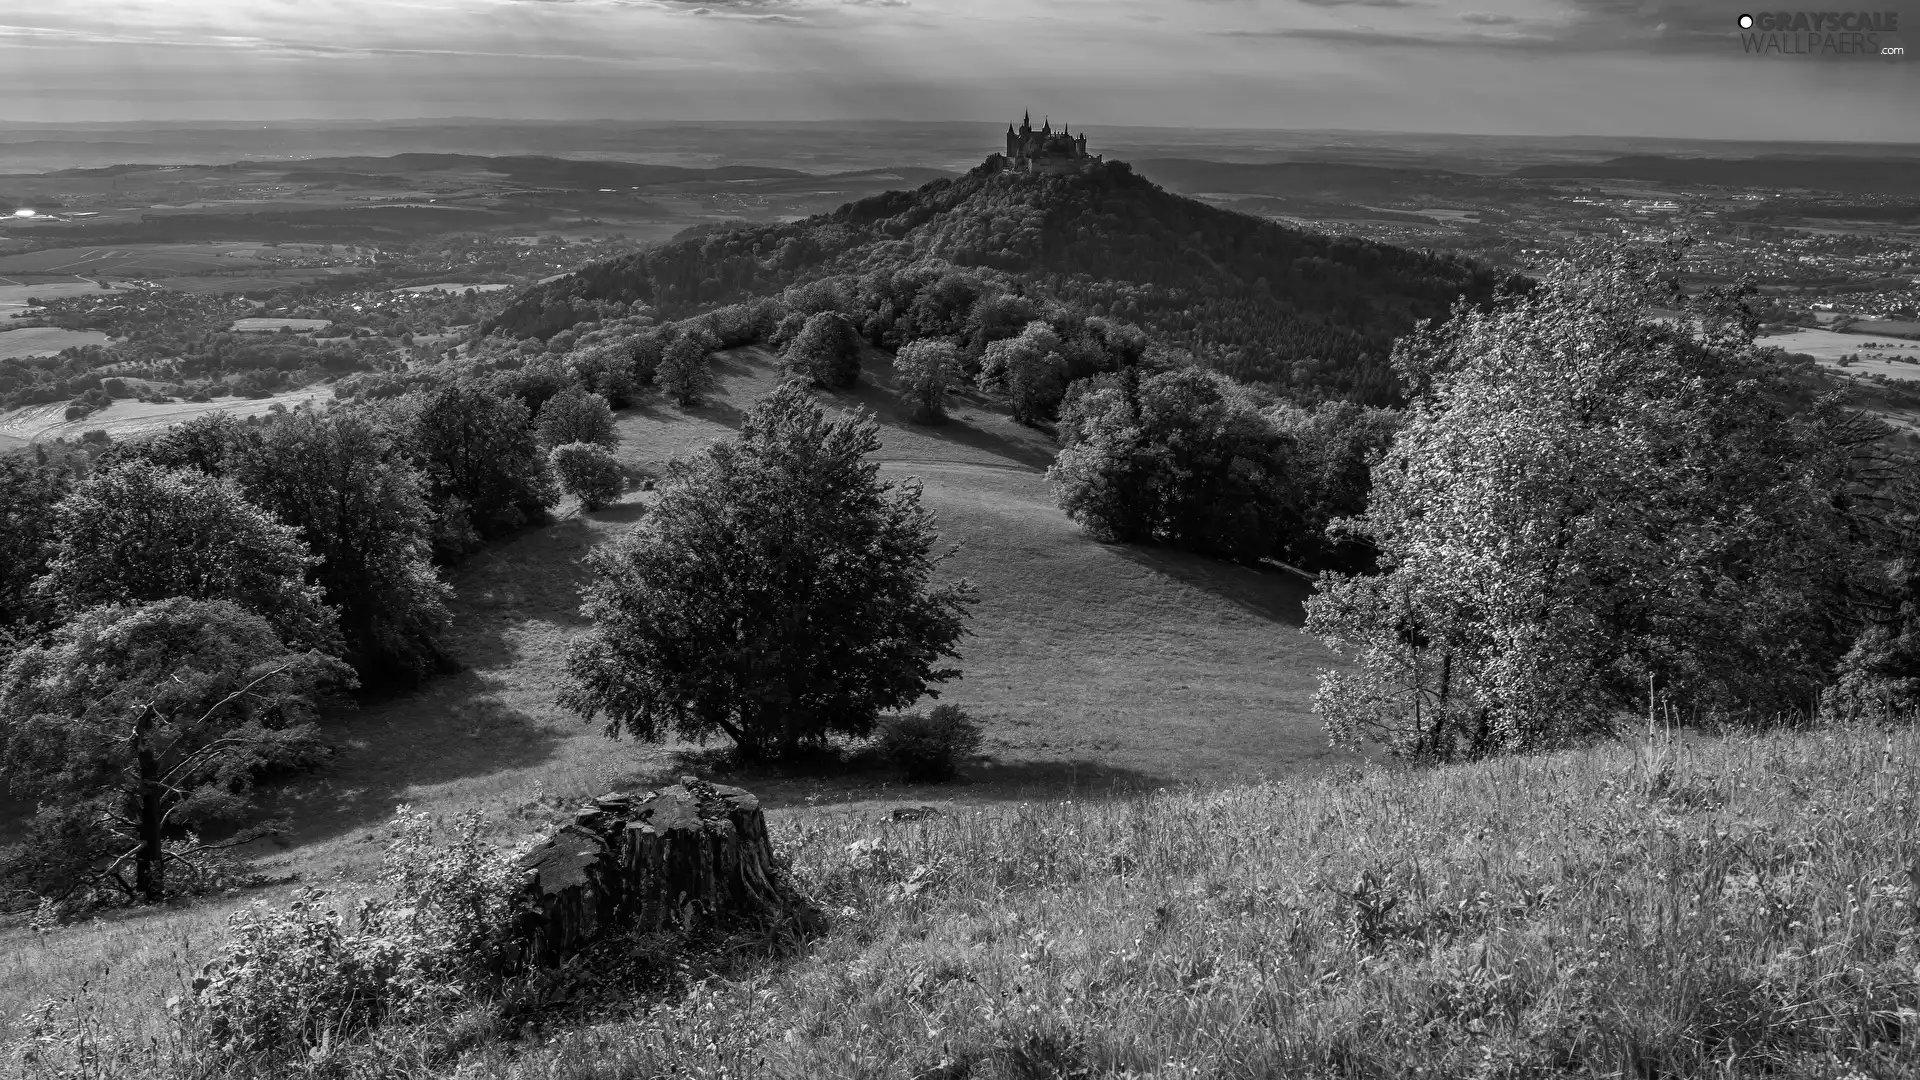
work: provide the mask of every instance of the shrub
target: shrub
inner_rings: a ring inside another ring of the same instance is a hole
[[[614,417],[606,401],[598,395],[572,386],[551,398],[541,410],[534,424],[544,443],[550,448],[571,443],[592,443],[608,447],[619,441],[614,431]]]
[[[616,460],[604,446],[593,443],[576,441],[554,447],[548,458],[563,489],[577,497],[586,511],[598,510],[617,498],[624,485],[624,477]]]
[[[429,1018],[499,989],[516,955],[511,904],[518,877],[512,856],[485,843],[478,814],[460,817],[449,844],[426,814],[402,807],[393,821],[395,837],[388,847],[380,881],[393,891],[388,899],[364,901],[350,916],[325,906],[326,894],[305,888],[284,911],[274,912],[262,902],[229,917],[225,949],[196,983],[192,1011],[219,1048],[229,1053],[308,1061],[325,1056],[332,1047],[385,1023]]]
[[[938,705],[928,713],[911,712],[885,719],[879,725],[876,742],[881,752],[887,759],[901,768],[907,782],[942,782],[954,779],[959,762],[978,753],[983,741],[983,734],[977,724],[955,705]]]
[[[132,396],[132,392],[123,378],[114,377],[103,379],[101,388],[110,396],[114,398],[121,398]]]

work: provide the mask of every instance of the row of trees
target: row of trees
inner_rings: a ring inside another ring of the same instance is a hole
[[[625,478],[611,455],[613,417],[590,357],[570,366],[551,388],[526,373],[459,364],[429,374],[397,395],[239,420],[225,414],[206,415],[143,442],[111,445],[88,467],[43,455],[0,458],[0,628],[8,645],[0,662],[0,771],[14,792],[41,800],[24,843],[0,852],[0,896],[156,899],[195,884],[212,849],[247,841],[276,823],[257,822],[213,846],[196,838],[208,829],[249,823],[252,783],[273,770],[309,765],[325,754],[313,719],[349,692],[410,685],[451,664],[440,645],[451,593],[438,568],[548,513],[564,485],[590,509],[616,498]]]

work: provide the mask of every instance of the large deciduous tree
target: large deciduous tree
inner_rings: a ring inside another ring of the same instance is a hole
[[[1282,553],[1300,528],[1299,494],[1291,477],[1295,443],[1262,414],[1253,391],[1216,373],[1187,368],[1147,376],[1132,368],[1076,383],[1061,411],[1060,430],[1062,449],[1047,476],[1062,510],[1102,539],[1125,543],[1159,542],[1219,557],[1254,562]]]
[[[595,625],[569,652],[566,706],[643,739],[725,733],[747,757],[789,753],[828,734],[866,735],[878,711],[910,704],[959,672],[939,665],[961,637],[972,588],[966,581],[934,584],[937,537],[916,485],[882,482],[867,455],[879,447],[877,425],[864,415],[830,420],[802,388],[787,383],[751,410],[737,439],[716,443],[691,461],[675,463],[655,509],[631,533],[592,552],[584,610]]]
[[[558,492],[529,423],[529,411],[520,401],[500,399],[481,387],[455,385],[429,392],[401,422],[430,484],[430,499],[439,517],[435,547],[444,558],[466,554],[483,541],[542,518],[558,498]]]
[[[1483,313],[1460,307],[1450,322],[1403,342],[1395,361],[1417,397],[1391,450],[1374,470],[1371,504],[1349,528],[1377,548],[1382,574],[1370,577],[1328,575],[1308,606],[1309,628],[1358,660],[1354,668],[1323,674],[1317,704],[1335,741],[1378,740],[1402,754],[1438,758],[1547,747],[1611,731],[1619,717],[1646,708],[1649,686],[1691,715],[1735,717],[1806,711],[1850,634],[1842,602],[1851,560],[1835,498],[1847,487],[1854,448],[1878,435],[1828,396],[1807,400],[1802,381],[1778,352],[1754,346],[1755,324],[1735,291],[1682,296],[1673,252],[1594,246],[1554,273],[1540,290]]]
[[[0,770],[14,793],[41,800],[34,846],[64,846],[64,852],[26,851],[39,868],[58,867],[59,873],[20,883],[43,895],[105,883],[144,903],[165,898],[169,867],[205,850],[191,840],[191,831],[212,823],[242,821],[252,808],[251,783],[264,770],[310,762],[321,751],[312,720],[330,691],[352,685],[352,674],[341,662],[317,652],[289,650],[266,620],[227,601],[174,598],[135,607],[109,606],[81,612],[62,628],[55,642],[15,653],[0,677]]]
[[[451,663],[437,641],[449,622],[446,605],[453,594],[431,562],[432,516],[425,500],[422,477],[390,435],[363,416],[339,410],[321,416],[303,408],[261,427],[244,452],[233,457],[229,472],[247,496],[287,525],[297,527],[317,561],[308,575],[338,612],[345,657],[366,685],[405,685]]]
[[[912,405],[915,419],[925,422],[934,422],[942,419],[949,388],[961,378],[960,356],[954,342],[943,338],[928,338],[910,342],[900,347],[892,364],[898,389]]]
[[[814,386],[830,389],[845,389],[857,384],[860,368],[860,355],[864,343],[852,321],[838,311],[820,311],[807,316],[784,348],[781,361],[789,372],[808,379]]]
[[[294,528],[280,523],[260,507],[247,500],[232,481],[190,469],[171,470],[135,458],[95,473],[56,506],[56,541],[47,572],[34,586],[63,616],[105,604],[139,603],[176,597],[229,600],[262,616],[288,644],[334,652],[341,650],[336,612],[326,605],[321,589],[306,579],[316,561]]]

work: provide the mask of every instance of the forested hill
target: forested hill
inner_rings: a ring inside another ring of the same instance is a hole
[[[1457,296],[1487,299],[1500,277],[1462,260],[1358,240],[1308,233],[1169,193],[1117,161],[1072,177],[1019,175],[1000,170],[997,156],[962,177],[872,197],[805,220],[715,233],[596,264],[523,293],[488,326],[518,336],[548,336],[592,315],[592,301],[646,302],[669,319],[821,277],[891,271],[940,262],[1012,279],[1013,285],[1140,325],[1168,345],[1186,348],[1210,365],[1246,380],[1333,388],[1341,396],[1384,402],[1395,395],[1385,358],[1393,340],[1423,318],[1442,318]]]

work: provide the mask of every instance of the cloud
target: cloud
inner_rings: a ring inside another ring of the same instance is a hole
[[[1361,46],[1463,50],[1521,51],[1572,54],[1635,53],[1643,55],[1725,56],[1737,51],[1734,23],[1724,0],[1563,0],[1558,15],[1527,18],[1495,13],[1468,12],[1447,18],[1430,9],[1394,16],[1390,26],[1300,27],[1247,28],[1213,31],[1217,36],[1274,39],[1298,39]],[[1382,0],[1298,0],[1317,7],[1383,6]],[[1418,7],[1410,0],[1384,0],[1385,6]]]

